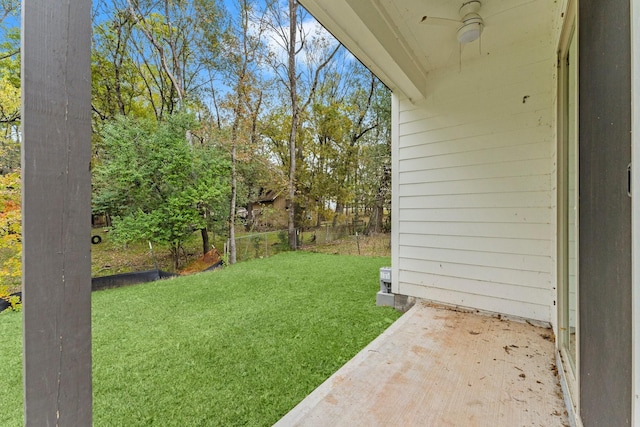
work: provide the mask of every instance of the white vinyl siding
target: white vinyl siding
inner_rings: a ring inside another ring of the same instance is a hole
[[[394,238],[398,249],[393,253],[395,292],[445,303],[551,322],[555,319],[555,172],[555,72],[556,62],[553,25],[550,19],[549,26],[501,51],[492,51],[490,46],[483,46],[481,53],[465,54],[460,65],[432,72],[427,79],[428,98],[416,105],[400,97],[395,102],[397,127],[394,139],[394,215]],[[478,49],[477,44],[464,49]]]

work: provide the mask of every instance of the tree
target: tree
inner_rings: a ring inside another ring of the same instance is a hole
[[[119,115],[130,115],[138,117],[147,117],[155,115],[154,103],[156,98],[146,98],[145,84],[142,71],[134,60],[132,46],[134,34],[134,22],[127,10],[102,11],[100,8],[103,21],[94,23],[92,59],[92,107],[95,117],[101,122],[107,122]]]
[[[119,115],[143,118],[153,117],[161,123],[166,118],[181,111],[188,111],[198,115],[200,121],[209,117],[202,95],[204,86],[209,84],[207,75],[212,76],[211,67],[217,66],[216,58],[220,47],[222,9],[216,0],[100,0],[95,4],[94,19],[93,86],[94,132],[94,165],[100,164],[102,127]],[[203,251],[208,251],[209,245],[207,227],[202,227]],[[191,145],[194,141],[192,130],[188,128],[185,138]],[[203,203],[201,214],[210,223],[210,214]],[[201,177],[205,172],[194,169],[193,174]]]
[[[367,232],[372,234],[390,230],[390,223],[386,224],[383,222],[385,209],[390,212],[391,208],[391,91],[385,86],[380,84],[376,89],[372,105],[372,111],[378,125],[375,130],[370,136],[369,149],[363,169],[363,181],[368,188],[374,190],[366,204],[372,207]]]
[[[3,23],[6,18],[11,15],[18,15],[20,7],[21,1],[19,0],[0,0],[0,24]]]
[[[20,143],[20,110],[21,106],[20,93],[20,66],[19,29],[15,27],[6,27],[5,22],[9,16],[19,16],[20,0],[0,0],[0,30],[1,34],[0,51],[0,285],[19,286],[21,275],[22,235],[21,208]]]
[[[20,94],[20,89],[13,84],[8,76],[4,75],[0,72],[0,175],[11,172],[18,169],[20,165]]]
[[[351,189],[351,195],[355,202],[355,220],[358,220],[360,200],[358,200],[357,194],[360,181],[359,173],[361,168],[361,156],[363,148],[362,144],[366,141],[366,137],[379,126],[377,118],[371,111],[372,104],[377,86],[381,85],[378,79],[369,71],[358,66],[351,83],[354,88],[346,99],[346,104],[350,106],[348,109],[350,125],[344,145],[344,155],[341,160],[343,164],[341,164],[343,184]],[[339,205],[345,201],[338,200]]]
[[[146,72],[145,81],[150,94],[159,94],[160,105],[155,105],[156,114],[159,119],[165,114],[170,114],[190,105],[194,91],[203,84],[204,66],[211,63],[213,58],[217,56],[220,48],[219,37],[220,20],[222,19],[222,9],[215,0],[126,0],[126,9],[135,25],[134,29],[142,35],[131,38],[134,47]],[[203,56],[207,56],[208,61],[202,61]]]
[[[238,157],[249,157],[255,149],[257,122],[263,103],[263,92],[260,86],[259,71],[265,47],[261,39],[265,29],[264,19],[260,18],[252,24],[251,15],[255,10],[255,4],[247,0],[237,0],[237,6],[239,13],[238,21],[227,33],[227,51],[223,74],[233,83],[225,104],[231,110],[231,131],[230,135],[231,155],[231,195],[229,215],[229,264],[236,263],[235,225],[238,182]]]
[[[313,98],[324,68],[329,64],[340,48],[340,44],[334,42],[334,46],[329,46],[324,38],[317,38],[315,42],[306,37],[303,25],[303,17],[296,0],[288,0],[288,11],[282,10],[278,1],[269,3],[273,41],[285,52],[287,60],[286,65],[279,61],[277,52],[272,55],[272,66],[282,86],[286,89],[291,117],[288,141],[288,195],[287,200],[289,245],[294,251],[297,247],[296,222],[297,164],[302,158],[302,148],[298,140],[299,128],[301,124],[301,117]],[[308,67],[305,79],[302,79],[303,74],[298,66],[297,57],[304,50],[307,55],[306,62]]]
[[[204,227],[206,219],[202,214],[204,206],[211,210],[213,205],[227,202],[228,184],[224,177],[228,176],[228,164],[209,149],[191,146],[185,137],[195,124],[193,118],[185,113],[168,116],[165,122],[155,123],[148,120],[134,120],[122,117],[105,127],[102,161],[94,171],[94,211],[109,213],[113,216],[114,237],[123,242],[146,240],[168,244],[174,261],[174,268],[178,268],[180,251],[184,240],[196,230]]]
[[[18,14],[20,2],[16,0],[0,0],[0,57],[0,174],[10,173],[20,167],[20,85],[20,39],[19,29],[14,27],[5,27],[4,22],[7,17]]]
[[[298,133],[297,195],[299,203],[316,210],[316,225],[319,225],[330,203],[335,203],[337,213],[342,213],[345,206],[352,205],[357,216],[362,212],[362,208],[371,209],[365,196],[374,192],[370,187],[379,185],[368,179],[371,174],[363,169],[365,164],[370,165],[366,156],[373,152],[370,147],[380,123],[374,107],[379,89],[382,85],[374,75],[342,48],[322,69],[309,106],[301,114],[301,125]],[[282,134],[277,128],[286,127],[286,116],[271,113],[272,120],[276,124],[267,128],[265,134],[274,153],[285,164],[289,163],[283,158],[287,151],[282,143]],[[327,42],[319,39],[308,45],[308,51],[315,52],[326,49]],[[306,54],[312,58],[319,58],[318,53]],[[334,215],[334,220],[338,220],[338,215]]]
[[[153,115],[159,120],[183,108],[194,111],[201,102],[200,93],[209,83],[210,67],[214,64],[220,50],[221,24],[224,16],[223,9],[216,0],[97,0],[94,5],[93,82],[93,109],[101,121],[107,121],[116,114]]]

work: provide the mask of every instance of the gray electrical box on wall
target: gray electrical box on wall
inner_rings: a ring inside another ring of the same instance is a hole
[[[380,270],[379,281],[380,285],[380,289],[376,297],[376,304],[379,306],[394,306],[394,296],[391,291],[391,277],[392,279],[391,267],[381,267]]]

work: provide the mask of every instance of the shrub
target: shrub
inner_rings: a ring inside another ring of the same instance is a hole
[[[20,201],[21,189],[20,172],[19,171],[0,176],[0,282],[18,289],[21,279],[21,257],[22,249],[21,210]]]
[[[22,310],[22,304],[21,297],[18,295],[10,293],[9,287],[5,285],[0,285],[0,299],[5,301],[9,304],[9,308],[14,311],[18,311],[18,312]]]

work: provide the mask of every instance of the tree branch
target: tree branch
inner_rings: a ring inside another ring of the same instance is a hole
[[[16,50],[5,54],[1,54],[0,56],[0,60],[3,60],[11,57],[16,55],[20,53],[20,49],[19,48]]]
[[[134,22],[142,24],[139,26],[144,35],[155,48],[159,54],[162,68],[169,78],[176,91],[180,103],[182,103],[183,97],[183,89],[174,74],[170,69],[167,60],[163,47],[153,35],[147,27],[146,21],[140,12],[135,10],[131,0],[127,0],[127,1],[131,15],[135,18]]]
[[[330,55],[316,68],[312,85],[307,99],[303,105],[302,110],[306,110],[306,109],[310,103],[317,88],[318,83],[320,76],[321,71],[325,68],[337,53],[341,46],[340,44],[337,44],[336,48],[332,51]]]

